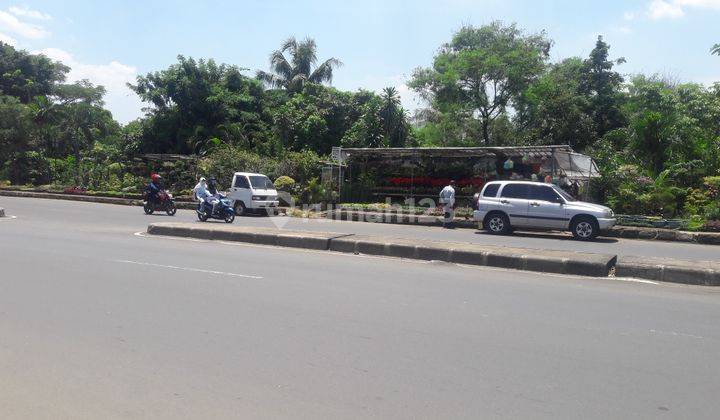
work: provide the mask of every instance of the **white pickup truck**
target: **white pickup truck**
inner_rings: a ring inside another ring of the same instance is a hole
[[[266,175],[255,173],[238,172],[234,174],[228,198],[234,201],[234,207],[237,215],[243,215],[251,212],[255,212],[262,209],[267,210],[274,209],[279,205],[278,194],[272,182]]]

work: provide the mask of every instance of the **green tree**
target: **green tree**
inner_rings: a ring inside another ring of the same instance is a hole
[[[720,57],[720,43],[716,44],[711,48],[711,53],[715,55],[719,55]]]
[[[613,60],[609,60],[609,45],[603,40],[602,36],[598,36],[595,47],[590,53],[590,57],[584,61],[584,76],[579,90],[589,98],[589,112],[595,122],[598,137],[602,137],[608,132],[625,125],[625,119],[621,112],[622,94],[620,90],[623,82],[622,76],[613,70],[614,65],[624,63],[626,59],[620,58]]]
[[[583,150],[597,140],[597,134],[594,120],[588,111],[590,107],[590,97],[582,93],[580,89],[584,79],[586,66],[581,58],[569,58],[549,67],[548,71],[530,86],[523,95],[516,108],[517,112],[514,119],[518,129],[522,132],[523,142],[533,144],[567,144],[578,150]]]
[[[18,50],[7,44],[0,42],[0,92],[5,95],[16,97],[23,103],[30,103],[34,97],[51,94],[55,85],[64,81],[69,68],[61,63],[56,62],[42,55],[30,54],[22,50]]]
[[[263,106],[264,91],[261,83],[242,74],[240,67],[223,64],[219,65],[212,60],[196,60],[178,55],[178,63],[164,70],[137,77],[136,85],[129,85],[143,100],[153,105],[148,114],[148,123],[144,130],[141,150],[145,152],[166,153],[204,153],[215,144],[224,143],[242,146],[248,149],[256,149],[267,140],[267,123],[270,117],[264,113]]]
[[[394,87],[388,87],[383,89],[381,96],[382,103],[378,112],[379,116],[382,120],[385,142],[390,147],[404,147],[407,142],[409,131],[409,125],[407,121],[405,110],[402,108],[399,95]]]
[[[283,88],[290,92],[299,92],[307,82],[319,84],[332,81],[334,69],[342,65],[341,61],[335,58],[328,59],[316,66],[317,62],[317,47],[315,41],[309,38],[299,42],[292,36],[284,42],[279,50],[274,51],[270,56],[270,62],[271,72],[257,71],[257,78],[273,88]]]
[[[453,37],[450,43],[444,44],[434,59],[433,67],[428,69],[417,69],[414,73],[410,86],[430,102],[432,107],[442,113],[452,113],[466,120],[477,119],[480,123],[482,143],[486,145],[495,144],[489,129],[493,121],[505,113],[507,109],[543,71],[548,56],[551,43],[543,33],[530,35],[526,35],[513,24],[506,26],[499,22],[494,22],[488,25],[477,28],[470,26],[463,27]]]

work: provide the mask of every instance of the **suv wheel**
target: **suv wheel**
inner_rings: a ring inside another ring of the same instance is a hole
[[[593,240],[598,236],[599,232],[599,228],[598,224],[596,220],[590,217],[579,217],[572,221],[571,227],[571,231],[575,239],[582,240]]]
[[[487,231],[492,234],[507,234],[511,232],[511,227],[510,222],[508,218],[505,214],[499,213],[492,213],[488,215],[484,222],[484,226]]]

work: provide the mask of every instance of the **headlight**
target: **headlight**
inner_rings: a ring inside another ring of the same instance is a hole
[[[254,201],[259,201],[260,199],[260,197],[258,196],[253,196],[250,198]]]
[[[605,219],[606,218],[610,218],[614,217],[614,212],[611,210],[606,210],[604,214]]]

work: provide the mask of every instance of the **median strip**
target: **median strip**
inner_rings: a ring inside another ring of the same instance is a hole
[[[148,225],[147,234],[217,240],[308,249],[424,260],[435,260],[461,264],[496,267],[539,272],[599,277],[608,276],[615,265],[616,255],[490,246],[467,243],[436,241],[422,241],[391,237],[318,232],[293,231],[214,224],[178,223],[156,223]]]

